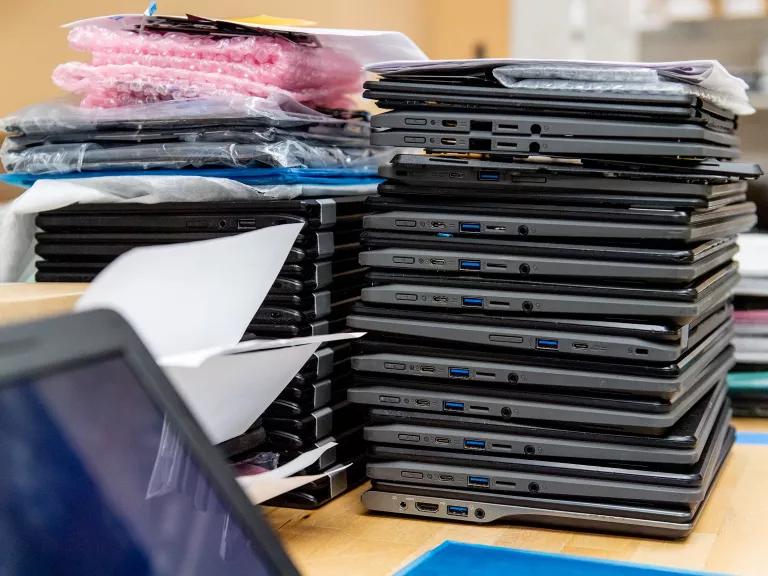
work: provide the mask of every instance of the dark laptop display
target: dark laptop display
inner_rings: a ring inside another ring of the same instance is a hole
[[[134,371],[138,350],[116,350],[104,356],[75,359],[41,373],[13,372],[13,357],[0,371],[0,447],[5,459],[0,479],[0,574],[160,575],[230,575],[295,574],[271,533],[256,536],[247,518],[257,513],[239,493],[232,500],[234,485],[225,475],[222,489],[223,460],[205,458],[216,454],[203,444],[200,430],[182,406],[166,406],[179,402],[167,381],[146,382],[141,370]],[[93,328],[93,314],[57,321],[75,330]],[[13,330],[0,331],[0,357],[15,348],[5,346]],[[35,335],[44,340],[51,321],[19,337]],[[138,359],[152,362],[143,349]],[[34,349],[35,339],[24,340]],[[45,353],[40,355],[40,364],[46,363]]]

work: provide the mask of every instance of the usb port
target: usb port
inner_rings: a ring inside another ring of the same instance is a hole
[[[421,406],[428,406],[430,405],[430,401],[427,399],[416,399],[415,401],[416,405]]]
[[[432,221],[430,224],[432,228],[445,228],[447,224],[443,221]]]
[[[463,260],[459,260],[459,268],[462,270],[481,270],[481,262],[478,260],[465,260],[461,259]]]
[[[489,487],[490,481],[488,477],[482,476],[477,476],[469,475],[467,482],[468,486],[481,487]]]
[[[416,502],[415,506],[417,510],[421,512],[425,512],[436,513],[438,510],[438,504],[429,503],[421,502]]]
[[[422,372],[426,372],[430,373],[435,372],[435,366],[433,365],[421,365],[419,369]]]
[[[500,174],[498,171],[490,170],[479,170],[477,176],[479,181],[500,181]]]
[[[434,440],[437,443],[445,444],[446,443],[450,443],[450,438],[446,437],[435,437]]]
[[[445,127],[457,127],[458,123],[456,120],[443,120],[441,124]]]
[[[439,474],[439,476],[438,476],[440,481],[445,481],[449,482],[454,480],[454,476],[449,474]]]
[[[457,141],[456,138],[442,138],[441,140],[441,144],[446,145],[452,145],[450,146],[456,145]]]
[[[466,368],[458,368],[451,367],[449,370],[449,376],[456,378],[470,378],[470,370]]]
[[[251,230],[256,228],[256,218],[242,218],[237,220],[237,226],[238,230]]]
[[[436,258],[432,258],[431,260],[430,258],[430,264],[435,265],[445,265],[446,262],[445,259]]]
[[[449,505],[447,507],[447,515],[460,516],[464,517],[468,516],[468,507],[465,506]]]
[[[586,349],[589,347],[587,343],[580,342],[577,342],[573,343],[573,348],[576,349]]]
[[[485,449],[486,445],[486,441],[482,440],[474,439],[464,439],[464,447],[472,449]]]
[[[481,232],[481,224],[472,222],[460,222],[460,232]]]
[[[453,411],[457,412],[464,411],[465,404],[463,402],[447,401],[443,401],[443,409],[446,411]]]
[[[466,307],[483,307],[483,298],[475,297],[462,297],[462,305]]]
[[[559,346],[559,341],[555,339],[542,339],[536,338],[536,349],[553,350],[557,350]]]

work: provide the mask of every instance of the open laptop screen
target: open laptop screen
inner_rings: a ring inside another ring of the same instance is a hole
[[[0,389],[0,574],[157,575],[256,575],[273,573],[258,542],[248,541],[187,450],[122,357],[110,357]]]

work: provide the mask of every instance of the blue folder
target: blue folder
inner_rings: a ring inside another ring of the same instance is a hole
[[[399,572],[397,576],[667,576],[686,575],[713,576],[712,573],[697,572],[636,564],[601,560],[568,555],[537,552],[515,549],[447,541],[430,551]]]

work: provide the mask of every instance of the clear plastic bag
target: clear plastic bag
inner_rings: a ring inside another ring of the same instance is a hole
[[[348,95],[360,92],[363,75],[355,58],[329,48],[301,45],[275,36],[237,36],[227,37],[178,33],[137,32],[84,25],[70,30],[69,39],[72,48],[92,53],[92,63],[71,62],[60,65],[53,73],[53,82],[63,89],[83,96],[82,105],[88,107],[107,108],[132,104],[213,96],[266,96],[271,93],[281,93],[298,101],[317,106],[346,107],[350,102]]]
[[[729,92],[720,91],[693,83],[686,82],[681,79],[666,79],[662,71],[643,68],[627,68],[612,66],[593,66],[585,67],[562,65],[527,66],[511,65],[494,68],[492,72],[495,78],[505,87],[516,90],[541,91],[567,91],[576,92],[641,94],[654,95],[669,94],[692,95],[739,115],[746,115],[755,112],[746,96],[735,91]],[[653,81],[648,72],[653,72],[657,77]]]
[[[494,76],[505,86],[520,80],[527,79],[574,80],[605,82],[631,82],[654,83],[659,81],[658,73],[654,69],[638,67],[602,67],[579,65],[565,66],[554,64],[533,65],[529,64],[512,64],[494,69]]]
[[[64,174],[74,172],[94,172],[115,170],[138,171],[158,169],[173,169],[213,167],[230,167],[235,168],[258,167],[335,168],[367,168],[373,170],[392,159],[393,151],[386,148],[329,146],[294,138],[272,138],[265,142],[256,144],[241,144],[222,142],[191,142],[105,146],[92,143],[46,145],[31,147],[19,151],[13,150],[13,140],[5,142],[0,153],[0,159],[8,173],[23,172],[29,174]]]
[[[243,129],[272,126],[286,129],[302,127],[309,131],[319,131],[323,128],[337,130],[345,134],[367,138],[369,127],[367,115],[337,110],[329,110],[325,113],[307,107],[281,94],[272,93],[266,97],[203,98],[132,105],[114,109],[86,109],[63,100],[29,106],[0,120],[0,129],[11,136],[46,137],[67,132],[120,131],[127,132],[205,129],[212,127],[232,127]]]

